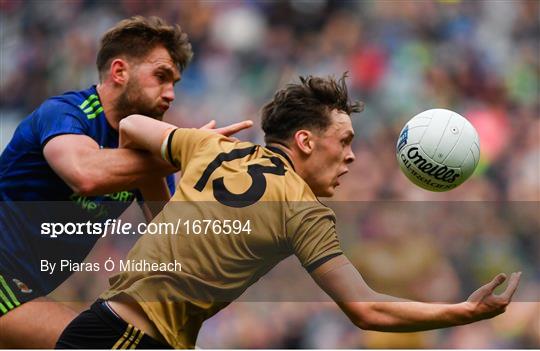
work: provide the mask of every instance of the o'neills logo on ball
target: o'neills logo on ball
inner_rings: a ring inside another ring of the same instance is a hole
[[[419,170],[425,174],[430,176],[438,180],[443,181],[449,183],[454,183],[460,175],[459,173],[452,169],[450,169],[445,165],[440,165],[434,164],[422,157],[418,151],[418,147],[411,147],[407,152],[408,161],[402,154],[401,158],[404,162],[408,169],[410,167],[408,160],[413,163],[416,167]]]

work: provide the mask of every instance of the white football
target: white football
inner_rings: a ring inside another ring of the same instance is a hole
[[[397,159],[402,171],[414,184],[431,191],[439,192],[451,190],[461,184],[472,175],[479,161],[480,153],[480,146],[478,134],[470,122],[458,113],[444,109],[431,109],[415,115],[403,128],[397,141]]]

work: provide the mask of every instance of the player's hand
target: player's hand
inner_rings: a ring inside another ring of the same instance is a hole
[[[217,121],[213,120],[208,123],[199,129],[211,130],[216,133],[221,134],[225,136],[229,136],[233,135],[242,130],[249,128],[253,126],[253,122],[250,120],[240,122],[224,127],[220,128],[216,128],[216,122]]]
[[[506,280],[506,275],[502,273],[497,275],[494,279],[471,294],[467,301],[467,303],[471,309],[473,319],[475,320],[488,319],[503,313],[510,302],[518,286],[522,272],[516,272],[511,274],[506,290],[501,295],[494,295],[494,290]]]

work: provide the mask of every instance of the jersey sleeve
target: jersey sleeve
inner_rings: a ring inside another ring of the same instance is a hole
[[[206,141],[213,137],[222,137],[215,133],[210,131],[196,129],[179,128],[172,131],[164,148],[164,158],[174,165],[181,168],[185,167],[194,154],[204,143]]]
[[[51,139],[56,136],[64,134],[75,134],[86,135],[88,130],[88,124],[84,119],[87,117],[82,116],[79,108],[62,101],[49,100],[40,107],[40,112],[37,117],[34,126],[34,130],[38,137],[40,144],[42,147]]]
[[[338,239],[335,224],[335,216],[332,210],[320,204],[307,205],[303,204],[302,209],[295,211],[296,213],[287,223],[287,233],[289,242],[293,252],[298,258],[304,268],[311,272],[323,263],[330,259],[343,253]]]

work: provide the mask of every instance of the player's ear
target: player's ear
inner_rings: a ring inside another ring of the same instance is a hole
[[[306,130],[298,130],[294,135],[294,140],[297,147],[301,152],[307,156],[311,154],[313,151],[314,144],[313,135],[310,131]]]
[[[118,58],[113,60],[110,67],[110,71],[111,79],[116,83],[120,85],[124,85],[127,82],[129,74],[128,73],[128,64],[125,60]]]

